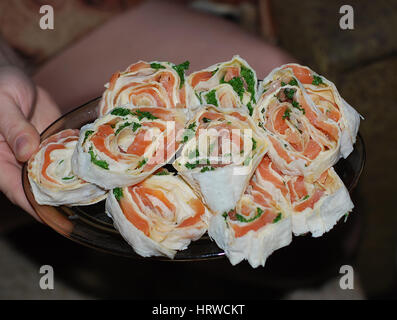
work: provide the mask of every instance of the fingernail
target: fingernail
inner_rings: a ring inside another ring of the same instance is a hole
[[[15,146],[16,153],[17,159],[21,161],[25,161],[30,157],[30,153],[31,149],[28,136],[26,135],[21,135],[16,139]]]

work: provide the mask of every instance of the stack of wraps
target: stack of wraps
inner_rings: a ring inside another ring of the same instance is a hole
[[[100,117],[80,130],[66,130],[44,141],[39,150],[29,161],[29,177],[36,200],[41,204],[60,205],[91,204],[106,198],[106,211],[113,220],[115,228],[140,256],[165,256],[170,258],[206,233],[221,247],[233,265],[247,259],[252,267],[263,266],[271,253],[289,244],[293,235],[311,234],[317,238],[332,229],[339,219],[354,209],[348,191],[332,167],[341,157],[345,158],[352,152],[359,126],[360,116],[339,94],[333,83],[306,67],[293,63],[274,69],[263,81],[258,82],[255,71],[238,55],[229,60],[186,75],[189,61],[178,65],[167,62],[138,62],[129,66],[124,72],[116,72],[107,84],[100,103]],[[163,167],[171,162],[176,172],[171,172]]]

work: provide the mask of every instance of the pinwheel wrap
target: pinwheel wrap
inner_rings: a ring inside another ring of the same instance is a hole
[[[99,118],[95,122],[82,127],[78,144],[72,159],[73,170],[84,179],[107,189],[133,185],[143,180],[161,166],[171,160],[180,146],[180,139],[178,135],[182,135],[185,122],[185,112],[181,109],[166,109],[158,107],[133,107],[126,106],[113,109],[107,114]]]
[[[65,205],[72,206],[93,204],[102,200],[106,197],[107,192],[95,185],[87,182],[78,177],[72,169],[71,160],[74,151],[79,137],[79,130],[67,129],[49,137],[40,144],[39,149],[30,159],[28,163],[28,177],[36,202],[43,205],[50,205],[54,206]]]
[[[247,62],[238,56],[234,56],[230,61],[219,63],[202,70],[192,73],[188,78],[188,82],[203,105],[204,104],[210,104],[222,108],[242,108],[251,115],[256,102],[257,86],[257,79],[255,71],[249,66]]]
[[[333,228],[340,218],[350,212],[354,206],[350,198],[349,193],[341,180],[332,167],[323,173],[318,180],[313,183],[308,182],[301,176],[289,177],[287,184],[289,191],[292,210],[292,230],[295,235],[300,235],[310,232],[313,237],[319,237]]]
[[[359,114],[342,100],[332,84],[309,69],[296,65],[286,65],[273,71],[266,77],[261,85],[259,101],[254,110],[254,121],[266,132],[270,142],[269,154],[272,159],[286,175],[302,175],[313,181],[317,179],[321,173],[334,165],[341,156],[345,157],[351,152],[359,124]]]
[[[175,161],[173,165],[179,173],[203,198],[210,210],[216,213],[221,213],[233,209],[243,193],[249,180],[267,149],[267,144],[259,129],[246,112],[233,109],[225,109],[208,106],[198,111],[195,116],[187,125],[183,139],[183,145],[180,155]]]
[[[289,245],[292,240],[291,223],[291,210],[288,199],[289,195],[289,191],[286,185],[286,179],[284,175],[278,171],[266,154],[262,160],[251,179],[248,187],[234,209],[215,216],[212,220],[208,231],[211,238],[215,240],[218,246],[224,250],[227,256],[233,265],[234,265],[246,259],[254,269],[260,265],[264,266],[269,255],[276,250],[282,247]]]
[[[140,61],[131,65],[123,72],[117,72],[113,74],[109,82],[105,85],[106,89],[99,104],[100,108],[100,113],[102,116],[118,106],[129,104],[135,106],[154,106],[166,108],[186,108],[197,105],[198,101],[192,89],[185,81],[185,71],[189,66],[189,62],[177,65],[167,62],[150,62]]]
[[[166,256],[173,259],[177,251],[186,249],[190,242],[198,239],[206,232],[211,215],[209,211],[188,185],[182,179],[163,170],[134,186],[113,189],[110,193],[106,203],[106,210],[114,221],[114,225],[124,238],[138,254],[145,257],[154,256]]]

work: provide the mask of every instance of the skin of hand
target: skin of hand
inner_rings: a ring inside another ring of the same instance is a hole
[[[41,88],[35,85],[29,77],[16,67],[8,66],[0,67],[0,178],[0,191],[4,193],[10,201],[19,206],[29,213],[40,222],[40,220],[31,206],[28,201],[23,190],[21,175],[22,166],[38,148],[40,141],[39,132],[43,131],[50,123],[58,118],[61,114],[60,110],[48,94]]]

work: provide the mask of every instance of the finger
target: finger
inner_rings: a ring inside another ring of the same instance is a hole
[[[39,145],[39,134],[32,124],[26,118],[33,105],[35,97],[34,87],[27,77],[21,72],[11,68],[0,69],[0,132],[9,145],[18,161],[27,161]]]
[[[7,144],[6,146],[4,141],[0,145],[0,166],[2,169],[3,174],[0,175],[0,189],[11,202],[19,206],[33,216],[37,221],[42,222],[29,202],[26,197],[23,189],[21,175],[21,166],[16,162],[11,153]]]

